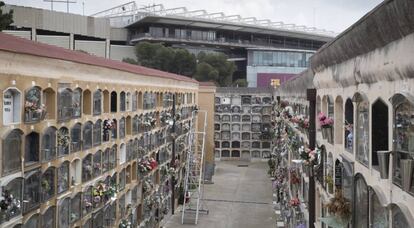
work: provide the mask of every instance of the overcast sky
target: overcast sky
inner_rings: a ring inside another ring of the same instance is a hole
[[[189,10],[205,9],[209,12],[222,12],[228,15],[240,14],[243,17],[255,17],[258,19],[269,19],[273,21],[282,21],[285,23],[291,23],[329,30],[339,33],[347,28],[372,9],[383,0],[155,0],[136,0],[138,6],[144,6],[152,4],[163,4],[165,8],[185,7]],[[130,2],[132,0],[69,0],[77,2],[70,5],[70,13],[83,14],[83,2],[85,15],[89,15],[124,3]],[[2,0],[8,4],[22,5],[27,6],[50,9],[51,5],[50,0],[28,0]],[[60,11],[66,11],[66,3],[54,3],[54,9]]]

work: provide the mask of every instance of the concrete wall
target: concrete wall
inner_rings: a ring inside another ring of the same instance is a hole
[[[211,181],[214,173],[215,162],[214,155],[214,112],[215,114],[214,107],[214,100],[216,89],[216,87],[212,85],[206,86],[200,85],[198,95],[198,100],[199,110],[203,110],[207,111],[207,127],[206,131],[207,133],[206,137],[205,152],[206,152],[205,159],[205,168],[206,166],[205,172],[204,179],[210,181]],[[202,123],[199,122],[199,129],[202,129]]]
[[[106,55],[106,42],[104,41],[93,41],[79,40],[75,40],[75,50],[81,50],[93,55],[101,57],[105,57]]]
[[[392,178],[386,179],[381,179],[379,175],[379,171],[372,166],[373,154],[372,137],[373,131],[372,127],[374,123],[372,118],[373,104],[379,100],[383,101],[388,107],[388,150],[393,151],[394,108],[390,99],[396,94],[406,94],[411,97],[414,92],[414,61],[413,57],[414,49],[414,32],[402,38],[389,43],[381,47],[336,64],[330,66],[328,62],[320,62],[319,67],[315,66],[315,76],[313,82],[317,89],[318,96],[318,100],[322,102],[322,107],[327,107],[324,97],[328,96],[332,97],[335,101],[343,101],[335,104],[334,111],[336,120],[344,115],[343,110],[345,110],[345,102],[348,98],[352,98],[357,93],[364,94],[369,103],[369,158],[368,156],[369,163],[368,167],[357,160],[354,139],[354,149],[353,153],[347,152],[344,148],[343,140],[336,141],[332,144],[328,143],[324,140],[319,131],[317,134],[317,141],[321,144],[325,145],[327,152],[333,154],[333,160],[346,158],[354,163],[354,174],[361,173],[369,186],[374,189],[383,205],[389,208],[393,205],[398,205],[403,212],[409,223],[414,222],[414,208],[410,205],[414,205],[414,197],[400,188],[392,182]],[[344,138],[344,128],[343,124],[335,125],[334,131],[335,139]],[[354,101],[354,110],[357,105]],[[316,54],[316,59],[320,59]],[[356,115],[354,111],[354,119]]]
[[[87,36],[108,39],[110,38],[110,30],[109,19],[103,18],[97,18],[79,15],[34,8],[12,5],[6,5],[5,11],[14,10],[13,18],[14,22],[12,25],[19,27],[40,29],[45,30],[66,33],[72,33]]]
[[[37,35],[36,37],[36,41],[38,42],[56,46],[68,49],[70,48],[70,36],[60,36],[42,35]]]
[[[53,99],[44,99],[46,95],[42,95],[42,102],[46,102],[48,113],[45,120],[34,123],[27,123],[23,121],[25,115],[17,115],[20,120],[6,125],[0,122],[0,162],[0,171],[5,161],[3,146],[4,139],[12,129],[19,129],[23,133],[20,153],[14,156],[20,156],[21,164],[18,171],[6,174],[2,172],[0,179],[0,187],[6,186],[13,179],[23,177],[34,168],[44,171],[51,167],[61,167],[63,162],[68,161],[73,163],[77,160],[85,157],[96,151],[103,150],[126,143],[139,135],[127,134],[124,139],[118,138],[95,146],[89,150],[84,150],[54,158],[47,162],[38,162],[32,166],[25,166],[23,161],[25,157],[25,135],[34,131],[39,133],[43,139],[43,133],[47,127],[66,127],[70,129],[77,123],[84,124],[88,121],[93,121],[109,119],[118,119],[132,117],[136,115],[141,115],[144,111],[141,106],[139,110],[123,112],[119,111],[120,98],[118,97],[118,112],[103,111],[100,115],[93,115],[84,112],[80,117],[67,120],[63,122],[53,117],[57,116],[58,99],[56,95],[62,84],[71,89],[80,88],[84,91],[88,90],[92,92],[99,90],[107,91],[116,91],[119,95],[123,91],[132,93],[136,91],[145,92],[198,93],[198,83],[192,83],[169,79],[130,73],[118,70],[61,60],[5,51],[0,51],[0,79],[1,77],[0,91],[4,92],[10,87],[20,92],[20,109],[23,113],[25,91],[37,85],[44,91],[54,91]],[[122,164],[117,163],[113,170],[101,174],[90,180],[75,184],[62,194],[55,194],[49,199],[41,202],[39,206],[22,215],[17,215],[9,221],[2,221],[1,227],[14,227],[27,221],[33,215],[42,213],[51,206],[57,206],[63,199],[84,191],[89,186],[95,186],[109,175],[113,175],[115,172],[119,173],[130,164],[135,168],[131,173],[133,178],[137,169],[136,160]],[[142,178],[135,178],[125,186],[124,192],[132,191],[136,187],[141,190]],[[73,226],[81,227],[90,216],[83,217],[74,223]],[[159,104],[155,109],[145,110],[146,113],[165,110]],[[157,183],[161,178],[153,176],[154,185],[163,186],[163,183]],[[103,107],[109,103],[109,94],[107,98],[103,95]],[[118,215],[114,222],[118,225],[121,216],[116,208]],[[5,110],[2,95],[0,105],[0,110]],[[143,199],[142,191],[138,191],[137,198]],[[130,209],[141,208],[136,204],[132,204]],[[84,98],[82,104],[83,108],[89,102]],[[182,181],[182,176],[177,179],[178,184]],[[184,106],[196,105],[195,100],[190,104]],[[0,112],[0,119],[3,120],[3,112]],[[153,171],[153,175],[158,175],[159,171]],[[160,124],[154,130],[161,129]],[[117,194],[119,199],[123,194]],[[80,168],[76,173],[81,174]],[[90,109],[92,104],[89,99]],[[126,200],[128,206],[128,196]],[[40,189],[37,193],[41,194]]]
[[[122,61],[122,59],[126,58],[130,58],[135,59],[137,58],[135,54],[135,48],[134,46],[118,45],[110,45],[110,59]]]
[[[311,59],[311,65],[313,69],[322,68],[351,59],[357,59],[356,57],[372,51],[378,48],[381,48],[394,41],[402,38],[414,32],[414,19],[413,15],[414,9],[414,1],[410,0],[385,0],[378,6],[345,31],[339,35],[332,41],[321,48]]]

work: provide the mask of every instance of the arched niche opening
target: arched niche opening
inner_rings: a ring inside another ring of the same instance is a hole
[[[87,89],[83,91],[83,114],[87,115],[91,115],[92,113],[92,98],[91,91]]]
[[[112,112],[117,112],[117,95],[116,91],[112,91],[111,94],[110,110]]]
[[[334,121],[334,130],[335,136],[334,140],[335,144],[342,144],[343,142],[343,134],[344,122],[343,118],[344,114],[343,107],[343,100],[341,96],[337,96],[335,100],[335,106],[334,117],[335,115]]]
[[[57,129],[54,127],[48,127],[44,132],[42,138],[42,161],[49,161],[56,157],[56,153],[57,143],[56,145],[57,139],[56,135]]]
[[[80,159],[77,159],[73,161],[72,162],[70,165],[70,181],[72,186],[74,186],[80,184],[81,184],[82,180],[82,163]]]
[[[66,121],[71,119],[73,115],[73,106],[72,102],[73,98],[72,97],[73,93],[71,89],[69,88],[59,88],[58,91],[58,104],[57,102],[58,110],[58,120],[61,121]]]
[[[385,102],[379,99],[373,103],[371,116],[372,120],[372,144],[371,142],[372,149],[371,158],[371,162],[372,167],[378,169],[378,162],[377,151],[388,151],[389,149],[388,140],[389,136],[388,131],[388,122],[389,124],[388,115],[388,107]]]
[[[40,152],[39,154],[40,146],[40,138],[39,133],[35,132],[32,132],[25,136],[25,154],[24,158],[25,164],[26,165],[28,166],[33,164],[39,162],[39,158]]]
[[[95,91],[93,95],[93,115],[100,115],[102,112],[102,93],[100,89],[99,89]]]
[[[356,104],[356,118],[355,135],[356,143],[355,141],[356,149],[356,159],[364,165],[367,166],[369,165],[370,158],[369,149],[369,110],[369,101],[365,94],[360,93],[356,93],[353,98],[353,100]]]
[[[121,91],[120,96],[120,111],[122,112],[126,111],[126,105],[127,107],[126,101],[127,103],[126,93],[123,91]]]
[[[353,223],[355,227],[369,227],[369,196],[368,187],[364,178],[361,174],[357,174],[356,176],[355,174],[354,193],[355,195],[354,200],[354,204],[355,206],[354,211],[357,212],[354,216],[354,220],[355,220]]]
[[[20,91],[15,88],[9,88],[3,92],[3,124],[6,125],[12,124],[16,124],[20,123],[21,119],[21,95]]]
[[[56,99],[56,95],[55,91],[51,88],[48,88],[43,91],[43,103],[45,107],[46,113],[46,119],[55,119],[56,115],[56,104],[57,106]]]
[[[344,139],[344,146],[347,151],[353,153],[354,129],[354,106],[352,100],[348,98],[345,103],[345,111],[344,116],[345,114],[345,121],[344,134],[345,132]]]
[[[103,93],[103,112],[105,113],[109,113],[110,111],[110,95],[108,90],[104,90]]]

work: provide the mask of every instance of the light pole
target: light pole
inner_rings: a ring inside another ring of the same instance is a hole
[[[316,122],[315,124],[316,118],[316,89],[307,89],[307,99],[309,102],[309,148],[310,150],[314,150],[316,145]],[[309,181],[308,201],[309,215],[309,227],[314,227],[315,219],[315,209],[316,211],[315,204],[315,183],[314,176],[313,167],[310,168]]]
[[[176,122],[176,96],[177,95],[173,94],[172,114],[173,122],[171,131],[172,143],[172,156],[170,164],[170,167],[175,167],[175,146],[176,134],[175,130]],[[171,210],[172,214],[174,214],[175,208],[175,178],[174,174],[171,174]]]

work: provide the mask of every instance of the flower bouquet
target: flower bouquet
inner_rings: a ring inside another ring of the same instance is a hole
[[[322,130],[322,134],[323,138],[328,140],[328,142],[333,142],[333,128],[334,121],[332,118],[328,117],[323,113],[322,112],[318,114],[318,119]]]
[[[295,172],[297,171],[292,171],[291,170],[290,175],[291,184],[295,185],[296,184],[300,184],[301,180],[298,176],[299,175]]]
[[[141,174],[145,174],[151,171],[152,169],[153,171],[153,166],[152,168],[150,161],[149,162],[148,158],[142,158],[138,163],[138,170]]]
[[[64,148],[67,148],[65,147],[69,146],[70,138],[68,132],[64,132],[58,131],[57,135],[57,139],[58,145]]]
[[[46,108],[44,104],[38,104],[40,103],[36,101],[30,102],[32,101],[26,101],[24,106],[26,118],[26,121],[38,120],[42,120],[45,118],[46,112]]]
[[[2,193],[2,199],[0,202],[0,212],[2,213],[6,212],[10,215],[13,215],[19,213],[21,209],[21,201],[13,196],[8,190],[3,190]]]
[[[324,206],[328,209],[329,213],[340,219],[345,221],[349,220],[352,214],[351,213],[351,203],[343,196],[341,191],[339,189],[335,194],[334,198],[331,199],[329,203]]]
[[[298,198],[293,198],[289,201],[289,205],[293,207],[296,207],[300,205],[300,202]]]
[[[104,121],[103,128],[104,131],[108,131],[114,128],[115,126],[114,121],[110,119],[108,119]]]
[[[305,165],[309,165],[312,166],[316,164],[317,158],[317,149],[313,150],[307,148],[303,150],[301,150],[300,157],[304,162]]]
[[[119,228],[131,228],[132,225],[131,222],[125,219],[122,219],[119,225]]]
[[[165,112],[161,114],[161,119],[160,117],[161,122],[165,124],[172,125],[173,123],[173,121],[172,116],[170,112]]]

